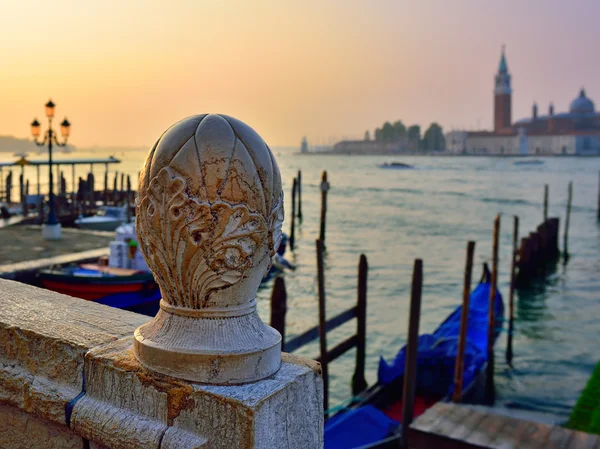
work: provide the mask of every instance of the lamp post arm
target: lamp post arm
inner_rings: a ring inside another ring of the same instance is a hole
[[[53,141],[57,146],[61,147],[65,147],[67,144],[67,137],[63,142],[59,142],[58,138],[56,137],[56,133],[53,132]]]
[[[33,141],[36,145],[41,147],[46,145],[48,141],[48,133],[46,132],[42,141],[38,141],[35,137]]]

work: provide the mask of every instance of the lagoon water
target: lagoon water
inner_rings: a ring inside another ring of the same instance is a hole
[[[496,367],[497,407],[514,412],[521,410],[533,411],[541,419],[557,422],[566,420],[591,371],[600,358],[598,341],[600,313],[600,225],[596,220],[600,158],[544,158],[544,165],[514,165],[512,158],[460,157],[411,157],[301,155],[290,149],[273,149],[284,181],[287,213],[291,212],[290,197],[292,178],[302,169],[303,222],[297,226],[296,251],[286,255],[299,268],[285,276],[288,295],[287,334],[288,339],[315,325],[318,320],[315,243],[319,230],[321,170],[327,170],[331,187],[328,199],[325,269],[328,317],[350,307],[356,302],[358,258],[363,252],[369,260],[367,346],[367,381],[375,383],[379,356],[391,359],[406,340],[411,275],[414,258],[424,260],[424,285],[420,333],[431,332],[460,303],[467,240],[476,240],[476,267],[473,274],[474,284],[479,277],[482,262],[490,261],[493,219],[497,213],[502,213],[499,284],[502,293],[507,301],[513,214],[521,218],[521,235],[533,230],[543,219],[543,185],[550,184],[549,217],[560,216],[561,250],[568,182],[574,182],[574,195],[570,229],[569,250],[571,257],[565,266],[561,262],[545,281],[527,291],[517,292],[513,367],[505,364],[506,333],[502,333],[496,345]],[[354,366],[354,350],[330,364],[330,406],[350,398],[350,382]],[[135,181],[146,154],[137,151],[114,154],[125,162],[111,169],[109,181],[112,186],[113,169],[129,173]],[[271,282],[258,292],[259,313],[268,323]],[[355,325],[354,320],[328,335],[329,347],[353,334]],[[379,165],[394,160],[414,165],[414,170],[381,169]],[[318,342],[297,351],[301,356],[318,356]],[[95,169],[97,188],[103,181],[103,166]],[[283,229],[289,233],[289,216]],[[70,173],[64,173],[70,186]]]

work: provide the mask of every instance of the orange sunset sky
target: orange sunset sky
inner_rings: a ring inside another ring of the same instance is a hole
[[[591,98],[600,102],[600,63],[596,46],[600,39],[600,3],[596,0],[453,0],[394,1],[390,0],[274,0],[68,1],[4,0],[0,8],[0,134],[28,138],[31,119],[43,117],[43,104],[51,97],[57,105],[57,119],[66,115],[73,125],[71,142],[77,146],[148,146],[172,123],[190,114],[219,111],[240,118],[256,129],[271,146],[298,146],[303,135],[312,143],[325,143],[338,137],[358,138],[386,120],[402,119],[407,125],[417,123],[424,127],[437,120],[446,130],[453,128],[491,128],[493,76],[499,60],[501,44],[506,44],[508,64],[513,77],[513,119],[529,115],[534,99],[544,113],[552,100],[557,111],[564,111],[583,85]]]

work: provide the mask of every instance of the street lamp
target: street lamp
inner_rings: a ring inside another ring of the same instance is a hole
[[[67,140],[70,133],[70,122],[65,118],[61,124],[61,132],[64,142],[59,142],[52,127],[52,121],[55,111],[55,105],[50,99],[45,106],[45,112],[48,119],[48,129],[44,134],[43,140],[38,141],[41,131],[40,123],[35,118],[31,125],[31,133],[37,146],[43,146],[48,144],[49,162],[49,205],[50,209],[47,221],[43,227],[43,235],[46,240],[56,240],[61,238],[61,227],[56,215],[55,210],[53,187],[52,152],[53,143],[58,146],[63,147],[67,145]]]

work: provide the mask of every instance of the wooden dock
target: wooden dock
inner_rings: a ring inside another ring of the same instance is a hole
[[[496,449],[600,449],[600,436],[567,429],[562,427],[532,422],[494,413],[491,409],[446,403],[437,403],[414,422],[409,431],[408,445],[410,449],[481,449],[485,448]]]

